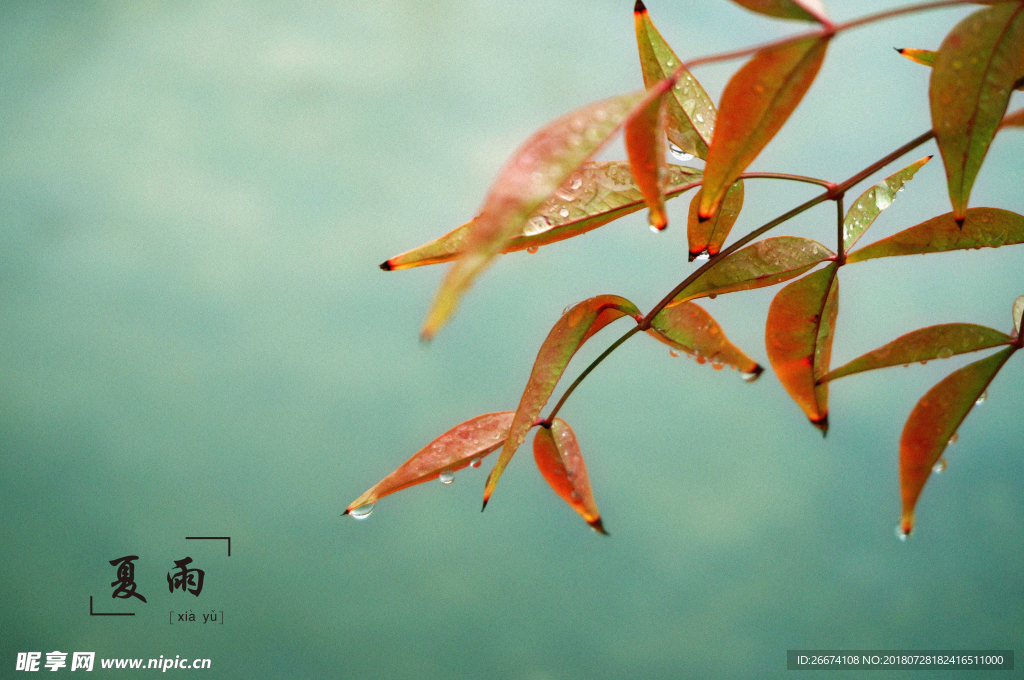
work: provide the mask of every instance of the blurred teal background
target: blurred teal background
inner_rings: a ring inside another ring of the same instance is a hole
[[[549,119],[589,101],[636,88],[640,82],[630,3],[472,0],[311,3],[239,2],[10,2],[0,8],[0,563],[0,676],[12,676],[17,652],[94,651],[98,657],[207,657],[212,678],[483,678],[527,680],[783,677],[788,649],[1024,649],[1024,478],[1019,424],[1024,361],[1010,361],[947,454],[949,470],[926,487],[913,540],[898,543],[897,443],[904,420],[925,390],[971,357],[850,378],[833,386],[830,436],[823,442],[769,372],[753,386],[635,338],[596,371],[562,411],[581,441],[610,539],[595,534],[545,486],[524,446],[483,515],[478,511],[487,468],[463,471],[449,488],[433,482],[385,499],[366,523],[339,516],[346,505],[435,436],[476,414],[514,408],[540,342],[566,305],[600,293],[620,293],[647,309],[688,273],[684,228],[688,198],[671,203],[672,228],[654,236],[640,212],[581,238],[501,259],[467,297],[455,321],[428,347],[419,345],[417,331],[443,267],[383,274],[377,263],[448,231],[475,214],[495,172],[523,138]],[[928,128],[927,70],[898,57],[892,47],[933,48],[968,8],[953,8],[866,28],[838,37],[808,98],[753,168],[843,179]],[[1023,292],[1018,248],[870,262],[843,270],[835,365],[923,325],[965,320],[1009,330],[1011,302]],[[651,18],[684,58],[737,48],[804,28],[747,13],[727,1],[651,2]],[[922,170],[866,237],[879,238],[950,209],[938,159]],[[971,203],[1022,211],[1019,133],[1004,133],[991,150]],[[731,338],[763,364],[768,289],[707,302]],[[815,193],[799,185],[750,182],[737,233],[748,231]],[[136,581],[148,604],[111,600],[112,559],[137,553]],[[167,592],[165,573],[187,554],[207,573],[201,597]],[[834,210],[823,207],[799,217],[784,231],[832,242]],[[169,610],[224,611],[225,625],[168,625]],[[837,21],[892,6],[868,0],[830,3]],[[737,62],[695,71],[715,99]],[[622,330],[617,325],[579,353],[573,374]],[[136,611],[136,617],[89,617],[89,596],[99,611]],[[184,541],[194,536],[232,536],[231,558],[221,542]]]

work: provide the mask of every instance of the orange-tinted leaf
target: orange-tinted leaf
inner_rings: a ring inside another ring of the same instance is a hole
[[[930,101],[933,127],[946,169],[949,193],[955,218],[959,221],[963,219],[974,182],[988,149],[1006,110],[1015,81],[1024,70],[1024,3],[1004,2],[976,12],[958,23],[946,37],[937,52],[931,76]]]
[[[1024,127],[1024,108],[1008,113],[1002,120],[1000,127]]]
[[[1024,242],[1024,216],[1008,211],[994,208],[972,208],[967,210],[965,220],[962,227],[955,221],[953,213],[942,215],[859,249],[848,256],[847,262],[856,262],[882,257],[918,254],[1019,244]]]
[[[896,51],[906,58],[916,63],[931,67],[934,63],[936,53],[935,51],[911,48],[901,48]]]
[[[901,528],[904,534],[910,534],[914,523],[914,507],[927,480],[949,441],[1001,367],[1017,348],[1010,347],[982,360],[970,364],[954,372],[932,388],[915,406],[904,428],[900,443],[900,481],[903,510]]]
[[[688,300],[738,291],[770,286],[796,277],[822,262],[835,257],[834,253],[816,241],[800,237],[785,236],[765,239],[756,242],[717,261],[698,278],[677,295],[669,305],[675,305]]]
[[[838,289],[837,266],[833,264],[790,284],[781,290],[770,305],[766,327],[766,348],[771,365],[785,389],[803,410],[813,425],[826,434],[828,427],[828,385],[816,385],[817,379],[829,371],[834,326],[838,310]]]
[[[688,241],[690,262],[706,251],[708,255],[716,255],[720,250],[739,215],[744,199],[744,185],[742,180],[738,180],[728,190],[719,208],[710,219],[701,221],[698,216],[698,208],[701,198],[701,191],[697,193],[691,201],[688,219]]]
[[[535,211],[534,215],[525,223],[519,235],[513,237],[502,250],[506,253],[534,248],[580,235],[640,209],[644,206],[644,200],[633,178],[628,162],[620,161],[586,162]],[[390,259],[381,265],[382,270],[390,271],[450,261],[462,254],[475,219],[441,237]],[[701,171],[687,166],[667,165],[665,199],[672,199],[697,185],[703,176]]]
[[[602,146],[630,117],[643,110],[651,100],[664,94],[657,87],[647,92],[640,92],[609,98],[578,109],[548,124],[525,142],[500,171],[469,234],[463,254],[447,272],[429,310],[421,332],[421,338],[430,340],[453,314],[462,296],[473,282],[505,247],[510,239],[521,233],[525,224],[539,206],[567,180],[577,168]]]
[[[378,499],[407,487],[438,478],[443,473],[448,474],[466,467],[494,451],[505,442],[515,412],[508,411],[481,415],[460,424],[440,436],[416,453],[411,458],[349,505],[345,512],[359,518],[366,517]]]
[[[761,366],[728,340],[720,326],[708,312],[696,304],[691,302],[667,307],[654,316],[648,333],[660,341],[691,356],[699,363],[709,363],[717,369],[727,365],[755,378],[764,370]]]
[[[488,478],[484,493],[484,507],[488,501],[503,471],[535,422],[573,355],[591,336],[613,321],[623,316],[639,316],[639,310],[630,301],[615,295],[602,295],[578,303],[566,311],[552,329],[542,345],[534,364],[529,380],[518,407],[506,441],[498,460]]]
[[[820,0],[733,0],[738,4],[748,9],[761,14],[780,18],[811,21],[816,21],[828,26],[832,25]]]
[[[955,323],[933,326],[913,331],[834,370],[822,377],[819,384],[857,373],[887,367],[944,358],[1010,343],[1012,339],[1005,334],[993,329],[975,324]]]
[[[642,2],[638,0],[634,9],[634,16],[640,59],[645,86],[650,87],[678,71],[677,81],[666,101],[668,122],[667,133],[669,141],[681,152],[705,159],[715,123],[716,111],[712,102],[697,80],[684,68],[679,72],[682,62],[663,38],[651,20]]]
[[[662,95],[650,101],[626,122],[624,132],[625,144],[633,176],[649,209],[649,222],[656,230],[662,230],[668,226],[668,218],[665,209],[663,178],[666,165],[665,152],[665,94],[676,82],[672,76],[651,88],[662,91]]]
[[[931,159],[931,155],[917,161],[872,186],[857,199],[845,216],[843,229],[844,237],[844,252],[848,252],[883,210],[889,207],[905,183],[911,180],[916,172]]]
[[[723,92],[716,127],[708,155],[699,213],[703,220],[714,214],[729,188],[783,125],[811,85],[823,61],[829,38],[807,38],[760,51],[731,78]]]
[[[533,447],[535,460],[542,475],[559,497],[583,517],[586,522],[598,532],[607,535],[603,527],[599,512],[594,501],[586,468],[575,434],[566,422],[559,418],[554,418],[550,428],[540,427],[535,435]]]

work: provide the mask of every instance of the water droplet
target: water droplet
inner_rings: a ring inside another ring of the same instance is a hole
[[[932,472],[935,474],[941,474],[945,471],[947,467],[947,463],[944,457],[940,457],[933,467]]]
[[[533,245],[535,246],[530,246],[527,248],[527,252],[531,254],[534,254],[538,252],[539,248],[539,246]]]
[[[669,143],[668,147],[672,156],[678,160],[684,162],[692,160],[694,157],[693,155],[685,152],[679,147],[673,143]]]
[[[900,193],[904,191],[905,188],[906,187],[901,185],[897,191],[897,193]]]
[[[718,295],[718,294],[713,292],[708,294],[709,299],[716,299]]]
[[[760,375],[760,372],[741,372],[741,376],[742,380],[748,383],[752,383],[758,379]]]
[[[370,503],[351,509],[348,513],[351,517],[357,520],[364,520],[368,518],[372,512],[375,506],[375,503]]]
[[[550,220],[544,216],[537,216],[530,219],[527,223],[522,233],[527,236],[539,234],[550,229],[551,225]]]
[[[908,538],[908,533],[904,532],[902,527],[899,523],[895,528],[895,534],[896,538],[902,542],[906,542]]]
[[[559,215],[564,218],[568,217],[570,213],[568,209],[563,207],[563,208],[559,210]]]
[[[679,352],[673,349],[669,349],[669,353],[671,357],[675,358],[679,356]]]
[[[697,121],[697,122],[702,123],[704,122],[704,118],[703,117],[699,112],[695,117]]]
[[[722,370],[724,366],[723,364],[717,363],[712,363],[711,365],[714,370]]]
[[[470,467],[475,468],[481,467],[480,466],[482,462],[482,459],[478,458],[477,459],[473,459],[470,464]]]
[[[674,62],[672,59],[668,59],[666,62],[666,64],[669,68],[670,67],[674,66]]]
[[[957,432],[954,432],[950,438],[949,437],[948,444],[950,445],[954,444],[958,441],[959,437]]]
[[[696,261],[706,261],[710,259],[709,253],[705,250],[699,254],[693,259]]]
[[[987,399],[987,390],[981,393],[977,399],[975,403],[975,405],[980,405],[984,403]]]
[[[580,188],[582,184],[582,179],[578,176],[574,176],[571,180],[569,186],[570,189],[575,190]]]
[[[447,485],[451,484],[454,480],[455,476],[454,472],[444,472],[439,475],[439,479],[441,483]]]
[[[878,210],[883,210],[889,207],[893,201],[893,196],[887,185],[883,181],[874,186],[875,192],[875,204]]]

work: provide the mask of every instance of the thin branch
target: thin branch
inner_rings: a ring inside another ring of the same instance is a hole
[[[553,420],[565,402],[576,388],[589,374],[596,367],[622,344],[640,330],[639,325],[632,328],[611,345],[599,356],[579,375],[562,396],[549,415],[540,425],[544,427],[550,427]]]
[[[837,262],[838,266],[842,266],[845,262],[846,256],[844,246],[845,239],[844,230],[845,217],[844,210],[844,196],[841,195],[836,198],[837,212]]]

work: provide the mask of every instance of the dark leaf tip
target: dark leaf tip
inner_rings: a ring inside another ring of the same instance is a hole
[[[903,55],[906,49],[907,48],[895,48],[893,49],[899,53],[899,54]]]
[[[596,531],[601,534],[607,536],[611,535],[604,529],[602,521],[600,517],[599,517],[587,523]]]
[[[829,428],[828,416],[827,414],[818,419],[813,419],[810,421],[812,425],[821,431],[823,438],[827,437],[827,433]]]
[[[392,269],[392,265],[390,264],[390,260],[384,262],[379,265],[380,269],[381,269],[385,271],[391,271]]]
[[[342,516],[348,515],[349,513],[349,509],[346,509],[342,514]]]
[[[645,6],[642,0],[637,0],[634,7],[634,13],[637,14],[645,13],[647,11]]]
[[[488,503],[488,499],[485,498],[483,501],[482,505],[481,512],[484,512],[486,508]]]

